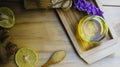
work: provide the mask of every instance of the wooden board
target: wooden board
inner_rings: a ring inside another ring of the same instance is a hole
[[[54,10],[50,9],[52,10],[25,10],[22,4],[23,3],[9,2],[0,2],[0,6],[4,7],[8,7],[14,11],[16,19],[16,23],[14,27],[10,29],[10,31],[9,33],[11,37],[11,41],[16,44],[19,46],[17,47],[28,47],[33,49],[36,50],[39,56],[39,61],[36,67],[40,67],[48,60],[52,53],[58,50],[64,50],[66,51],[68,56],[66,57],[64,61],[57,65],[55,66],[59,66],[64,67],[68,64],[71,64],[72,61],[74,63],[75,60],[76,59],[78,59],[76,53],[75,53],[67,36],[63,29],[61,24]],[[14,56],[9,63],[4,65],[0,65],[0,67],[17,67],[14,60]],[[75,59],[70,58],[73,56]]]
[[[6,6],[14,10],[14,11],[16,15],[16,26],[11,29],[10,34],[12,35],[12,39],[11,40],[18,45],[22,47],[23,46],[25,46],[30,47],[35,49],[39,55],[39,62],[37,66],[35,67],[41,67],[41,65],[45,63],[53,52],[57,50],[65,50],[67,52],[67,56],[66,57],[61,63],[50,66],[51,67],[120,67],[120,49],[119,50],[115,52],[116,53],[105,58],[100,61],[90,65],[85,63],[77,56],[75,51],[74,51],[73,47],[70,42],[70,41],[66,35],[65,31],[64,31],[63,27],[60,22],[60,20],[58,20],[58,16],[56,14],[54,10],[25,10],[22,3],[10,2],[12,0],[9,0],[9,2],[6,2],[6,0],[1,0],[5,2],[0,2],[0,6]],[[119,18],[119,16],[118,16],[120,13],[119,11],[115,11],[119,8],[114,8],[112,9],[108,7],[107,12],[106,9],[104,13],[108,13],[107,15],[111,16],[111,13],[109,11],[113,10],[114,14],[115,14],[113,18],[114,21],[115,19],[114,17]],[[9,63],[4,65],[0,65],[0,67],[17,67],[14,61],[14,59],[13,57]],[[54,37],[52,38],[47,38],[47,36],[51,36],[51,34],[56,34],[52,36]],[[115,2],[117,1],[111,0],[106,0],[111,2]],[[79,16],[81,15],[77,15],[78,17],[78,22],[79,20]],[[107,1],[105,0],[98,0],[101,1]],[[45,18],[48,16],[50,16],[49,18]],[[119,20],[116,20],[116,22],[119,22]],[[116,47],[115,49],[119,48],[120,47]],[[52,29],[52,31],[47,31],[50,30]],[[112,19],[108,20],[111,21]],[[20,33],[23,32],[25,33]],[[41,36],[42,38],[39,37]],[[53,28],[54,30],[53,32]],[[113,48],[112,50],[114,50]],[[106,3],[107,5],[107,2]],[[26,30],[28,31],[25,31]]]
[[[113,7],[116,6],[117,7],[118,6],[119,8],[120,4],[120,0],[112,1],[114,0],[104,0],[106,1],[102,0],[99,0],[97,1],[100,5],[100,3],[104,6],[109,6]]]
[[[108,23],[109,29],[109,35],[102,41],[101,45],[97,47],[92,49],[85,52],[82,52],[82,51],[79,45],[82,44],[78,42],[75,35],[76,35],[76,28],[79,21],[83,16],[87,15],[87,14],[83,12],[79,12],[74,9],[72,9],[68,11],[64,11],[60,9],[57,9],[58,14],[67,32],[69,36],[71,41],[72,41],[73,45],[78,53],[79,56],[88,63],[90,64],[95,62],[111,54],[115,51],[116,51],[116,47],[118,46],[118,38],[116,38],[115,32],[113,30],[109,25]]]

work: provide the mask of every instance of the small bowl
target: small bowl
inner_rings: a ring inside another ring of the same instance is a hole
[[[98,42],[102,40],[104,38],[105,38],[108,32],[108,28],[105,21],[102,17],[95,15],[88,15],[84,17],[80,20],[80,21],[77,28],[77,33],[79,39],[80,37],[83,41],[90,42]]]

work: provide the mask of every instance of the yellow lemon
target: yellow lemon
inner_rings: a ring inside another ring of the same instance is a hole
[[[17,65],[20,67],[35,67],[38,61],[38,56],[36,52],[32,49],[28,48],[22,48],[18,50],[15,56],[15,60]]]
[[[0,7],[0,26],[4,28],[10,28],[14,26],[15,22],[15,17],[14,13],[10,8],[4,7]]]

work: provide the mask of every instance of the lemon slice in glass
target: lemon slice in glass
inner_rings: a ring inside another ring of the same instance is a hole
[[[36,52],[32,49],[28,48],[22,48],[18,50],[15,56],[15,60],[17,65],[19,66],[17,67],[35,67],[38,61],[38,56]]]
[[[14,26],[15,22],[15,17],[14,13],[10,8],[4,7],[0,7],[0,26],[4,28],[10,28]]]

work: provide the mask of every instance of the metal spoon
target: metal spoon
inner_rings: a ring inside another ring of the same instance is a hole
[[[57,51],[54,53],[53,54],[47,62],[43,65],[41,66],[44,67],[48,67],[50,65],[55,64],[60,62],[65,58],[66,54],[67,53],[63,50],[59,50],[61,51]]]

